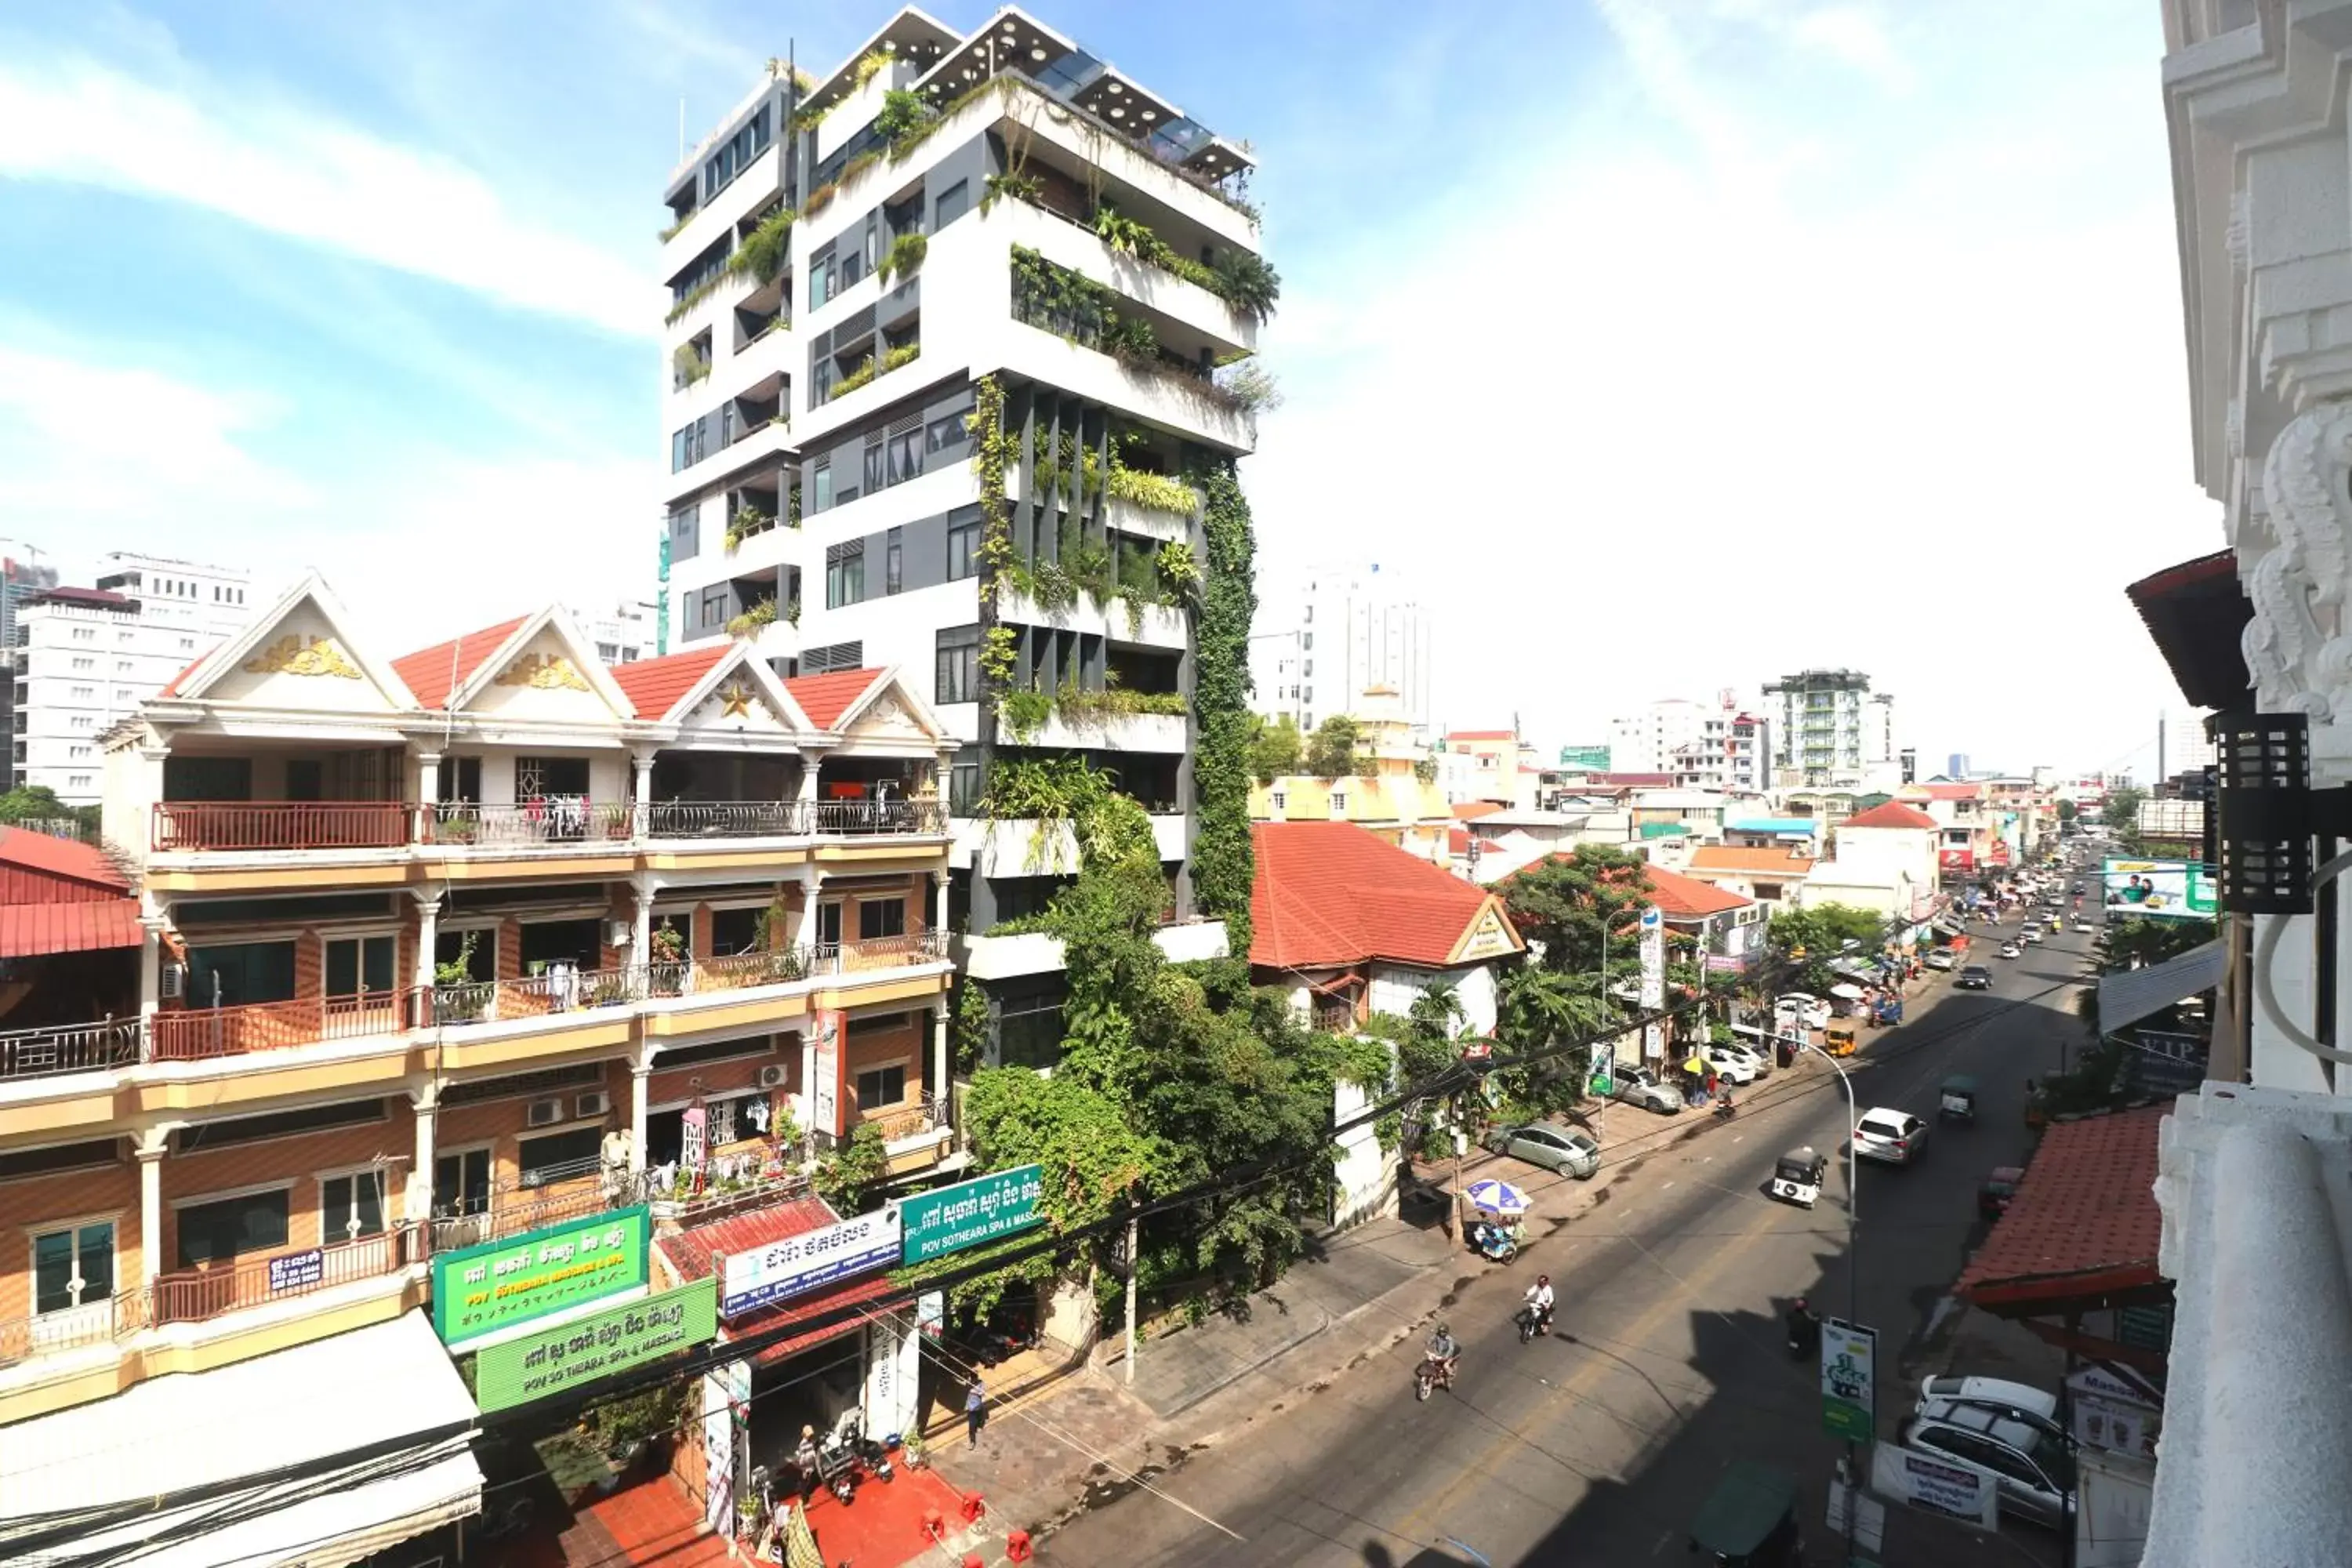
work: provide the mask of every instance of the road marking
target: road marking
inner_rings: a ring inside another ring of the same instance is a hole
[[[1671,1179],[1664,1183],[1660,1190],[1662,1192],[1669,1189],[1676,1184]]]

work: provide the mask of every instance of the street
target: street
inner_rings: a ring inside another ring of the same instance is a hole
[[[1725,1462],[1742,1456],[1787,1467],[1799,1479],[1810,1563],[1836,1559],[1822,1510],[1838,1446],[1823,1430],[1815,1369],[1789,1358],[1780,1320],[1795,1296],[1842,1318],[1858,1283],[1858,1319],[1879,1331],[1878,1426],[1888,1436],[1913,1404],[1894,1369],[1904,1342],[1921,1332],[1982,1229],[1974,1214],[1977,1183],[1991,1166],[2023,1162],[2023,1080],[2058,1069],[2062,1050],[2084,1037],[2071,1010],[2072,983],[2084,971],[2089,934],[2074,930],[2005,961],[1974,927],[1972,958],[1994,971],[1991,992],[1958,991],[1938,980],[1903,1026],[1869,1035],[1851,1067],[1859,1107],[1898,1107],[1935,1121],[1937,1083],[1949,1071],[1975,1074],[1981,1087],[1977,1121],[1936,1126],[1916,1165],[1861,1168],[1860,1279],[1849,1283],[1843,1096],[1824,1062],[1811,1058],[1798,1069],[1803,1092],[1774,1104],[1785,1070],[1740,1095],[1747,1110],[1727,1126],[1611,1106],[1603,1157],[1643,1162],[1600,1206],[1571,1223],[1547,1227],[1543,1203],[1557,1178],[1520,1169],[1535,1197],[1530,1248],[1507,1268],[1456,1285],[1447,1313],[1464,1351],[1456,1387],[1416,1405],[1410,1379],[1423,1333],[1355,1367],[1313,1396],[1160,1478],[1156,1485],[1182,1507],[1139,1489],[1076,1518],[1042,1544],[1041,1559],[1056,1563],[1608,1564],[1685,1559],[1683,1528]],[[1762,1195],[1776,1154],[1808,1142],[1833,1160],[1821,1203],[1811,1213]],[[1553,1338],[1521,1346],[1511,1321],[1520,1291],[1549,1272],[1559,1298]],[[2057,1563],[2057,1537],[2015,1523],[2003,1529],[2010,1561]],[[1888,1549],[1956,1528],[1890,1510]]]

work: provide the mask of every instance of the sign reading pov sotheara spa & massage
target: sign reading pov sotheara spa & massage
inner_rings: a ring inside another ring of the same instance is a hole
[[[903,1262],[914,1264],[998,1238],[1039,1221],[1037,1204],[1042,1194],[1042,1166],[1032,1164],[984,1176],[905,1198],[900,1205],[904,1237]]]
[[[710,1341],[717,1332],[715,1282],[705,1279],[562,1324],[529,1332],[481,1350],[476,1363],[476,1398],[480,1410],[492,1411],[547,1397],[581,1384],[610,1377],[635,1364]]]
[[[446,1345],[453,1349],[547,1315],[644,1286],[648,1280],[649,1214],[646,1206],[637,1205],[530,1232],[511,1238],[436,1255],[432,1258],[433,1324]]]
[[[728,1319],[801,1294],[868,1268],[898,1263],[901,1246],[900,1206],[893,1203],[878,1210],[724,1258],[720,1273],[720,1314]]]

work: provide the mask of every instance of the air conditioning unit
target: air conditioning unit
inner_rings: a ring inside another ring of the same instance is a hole
[[[610,1111],[611,1103],[609,1095],[602,1090],[581,1093],[576,1100],[575,1111],[579,1120],[603,1117]]]
[[[784,1088],[788,1080],[788,1068],[782,1064],[764,1066],[759,1068],[757,1078],[758,1087],[763,1089],[773,1089]]]
[[[563,1100],[558,1096],[530,1101],[527,1108],[527,1126],[538,1127],[554,1124],[563,1121]]]
[[[625,948],[632,945],[634,939],[634,925],[632,921],[615,919],[606,922],[606,945],[616,948]]]
[[[159,973],[161,998],[168,1000],[182,999],[186,994],[186,970],[184,963],[167,961],[161,963]]]

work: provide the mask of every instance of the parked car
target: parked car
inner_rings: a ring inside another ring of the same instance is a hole
[[[2015,959],[2021,956],[2023,949],[2021,943],[2015,940],[2003,942],[1999,951],[1999,956],[2005,959]]]
[[[1962,969],[1955,980],[1956,988],[1982,990],[1990,988],[1992,981],[1991,971],[1984,966],[1972,964]]]
[[[1816,1030],[1826,1028],[1833,1014],[1832,1005],[1824,999],[1802,993],[1789,993],[1778,997],[1775,1005],[1775,1017],[1791,1017],[1803,1028]]]
[[[1941,971],[1951,971],[1958,964],[1956,955],[1948,950],[1939,949],[1927,953],[1922,961],[1927,968]]]
[[[1738,1086],[1745,1086],[1753,1082],[1759,1074],[1755,1058],[1737,1047],[1710,1044],[1699,1047],[1696,1054],[1720,1077]]]
[[[1995,1410],[1952,1405],[1931,1415],[1915,1415],[1902,1426],[1902,1445],[1987,1477],[1995,1484],[2000,1510],[2056,1528],[2065,1528],[2074,1509],[2074,1462],[2067,1445],[2027,1423],[2010,1419]]]
[[[1757,1039],[1750,1037],[1736,1037],[1718,1048],[1738,1053],[1754,1066],[1759,1078],[1769,1076],[1774,1066],[1773,1054],[1770,1048]]]
[[[1596,1142],[1583,1132],[1546,1123],[1535,1123],[1496,1131],[1486,1136],[1489,1149],[1579,1180],[1591,1179],[1600,1169],[1600,1149]]]
[[[1954,1374],[1932,1374],[1923,1379],[1914,1415],[1925,1415],[1962,1407],[1987,1408],[2004,1417],[2035,1428],[2071,1445],[2072,1438],[2059,1415],[2059,1397],[2054,1392],[2005,1379]]]
[[[1887,1108],[1871,1108],[1858,1118],[1853,1136],[1857,1157],[1897,1164],[1909,1164],[1923,1151],[1929,1131],[1927,1122],[1907,1112]]]
[[[1622,1102],[1663,1113],[1677,1113],[1684,1108],[1684,1100],[1679,1089],[1664,1082],[1649,1068],[1636,1066],[1618,1066],[1612,1069],[1612,1098]]]

